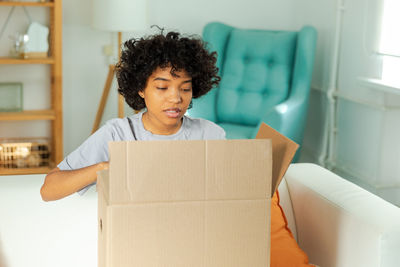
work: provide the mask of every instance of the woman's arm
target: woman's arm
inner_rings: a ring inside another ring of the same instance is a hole
[[[76,192],[90,184],[94,183],[97,179],[97,171],[108,169],[108,162],[101,162],[96,164],[86,167],[80,169],[72,170],[68,170],[62,171],[57,167],[52,170],[46,175],[44,183],[42,186],[40,191],[42,199],[45,201],[57,200],[67,196]]]

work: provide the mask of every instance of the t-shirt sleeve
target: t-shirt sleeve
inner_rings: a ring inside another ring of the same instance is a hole
[[[108,124],[106,124],[103,126],[88,138],[76,149],[72,152],[60,163],[56,166],[61,170],[74,170],[82,168],[99,163],[99,162],[108,161],[109,159],[108,146],[108,142],[114,140],[114,135],[111,126]],[[80,195],[84,194],[89,188],[95,184],[95,183],[87,186],[78,191]]]

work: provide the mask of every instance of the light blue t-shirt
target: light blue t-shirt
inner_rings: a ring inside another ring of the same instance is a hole
[[[61,170],[75,170],[105,161],[109,161],[108,141],[126,141],[135,140],[127,117],[122,118],[111,119],[103,126],[93,134],[75,150],[68,155],[57,167]],[[221,127],[210,121],[203,119],[191,118],[187,116],[183,116],[183,121],[180,129],[175,134],[169,135],[159,135],[153,134],[144,128],[142,120],[143,111],[128,117],[131,119],[136,139],[137,140],[214,140],[225,139],[225,132]],[[84,194],[94,183],[78,191],[79,194]]]

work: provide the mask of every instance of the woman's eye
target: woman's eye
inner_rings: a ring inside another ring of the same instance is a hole
[[[189,92],[193,89],[189,88],[183,88],[183,91],[188,92]]]
[[[164,87],[156,87],[157,89],[162,90],[166,90],[168,88]]]

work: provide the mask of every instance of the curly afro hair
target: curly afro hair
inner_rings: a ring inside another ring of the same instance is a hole
[[[190,37],[185,37],[176,32],[168,32],[165,36],[161,30],[162,33],[138,39],[131,39],[125,42],[120,61],[116,67],[116,71],[118,83],[118,91],[122,95],[129,106],[135,110],[140,110],[146,107],[143,99],[139,96],[138,92],[144,90],[148,79],[157,68],[171,67],[171,75],[175,76],[175,72],[185,70],[192,79],[192,86],[193,98],[197,98],[205,94],[219,84],[220,78],[217,74],[219,69],[215,65],[217,58],[216,52],[209,52],[206,48],[206,44],[200,38]]]

